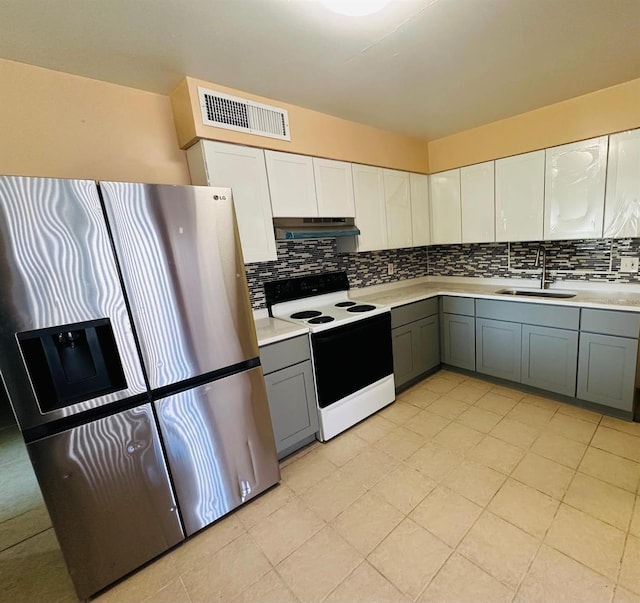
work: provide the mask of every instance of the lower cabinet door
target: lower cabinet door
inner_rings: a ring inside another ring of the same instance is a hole
[[[575,396],[578,352],[578,332],[569,330],[528,325],[522,325],[522,362],[521,383],[569,396]]]
[[[418,346],[416,339],[417,334],[413,323],[392,329],[392,343],[394,374],[394,379],[396,390],[410,381],[419,374],[416,364],[416,354],[414,351]]]
[[[474,371],[476,367],[475,350],[475,317],[469,316],[443,313],[441,330],[442,334],[442,361],[446,364]]]
[[[578,364],[577,398],[630,412],[633,408],[638,341],[634,339],[588,333],[582,332],[580,336]]]
[[[269,404],[275,437],[277,454],[279,458],[293,451],[297,445],[316,433],[318,429],[318,415],[312,368],[310,360],[279,370],[265,376]]]
[[[439,321],[438,315],[433,315],[393,329],[392,336],[394,371],[394,378],[396,390],[417,377],[440,364],[440,344]]]
[[[478,372],[513,381],[520,382],[521,358],[521,334],[522,324],[516,323],[476,318],[476,363]]]
[[[418,346],[417,353],[417,360],[418,374],[424,373],[440,364],[440,341],[439,318],[437,314],[417,321],[415,324],[416,337]]]

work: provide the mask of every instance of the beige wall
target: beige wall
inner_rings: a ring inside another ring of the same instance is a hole
[[[178,146],[169,97],[90,79],[0,59],[0,134],[0,174],[168,183],[181,184],[190,182],[185,154]]]
[[[492,123],[429,142],[428,147],[430,173],[462,166],[611,133],[640,127],[640,78],[628,82]]]
[[[185,149],[200,138],[217,140],[302,154],[398,169],[426,173],[428,169],[427,141],[398,134],[342,119],[300,107],[276,101],[188,77],[176,89],[171,96],[180,146]],[[291,141],[283,141],[202,125],[197,89],[199,86],[286,109],[289,116]]]

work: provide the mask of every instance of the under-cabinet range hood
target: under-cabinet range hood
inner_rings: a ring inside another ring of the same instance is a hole
[[[277,240],[298,240],[309,239],[330,238],[359,235],[360,231],[354,223],[353,218],[276,218],[274,221],[275,235]]]

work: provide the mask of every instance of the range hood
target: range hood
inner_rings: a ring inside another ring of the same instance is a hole
[[[360,230],[355,226],[353,218],[274,218],[275,236],[277,240],[302,240],[307,239],[330,238],[360,235]]]

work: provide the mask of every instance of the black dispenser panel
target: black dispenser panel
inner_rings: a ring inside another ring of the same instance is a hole
[[[126,389],[127,385],[111,324],[108,318],[19,333],[17,339],[42,412],[47,412],[75,404],[120,390]]]

